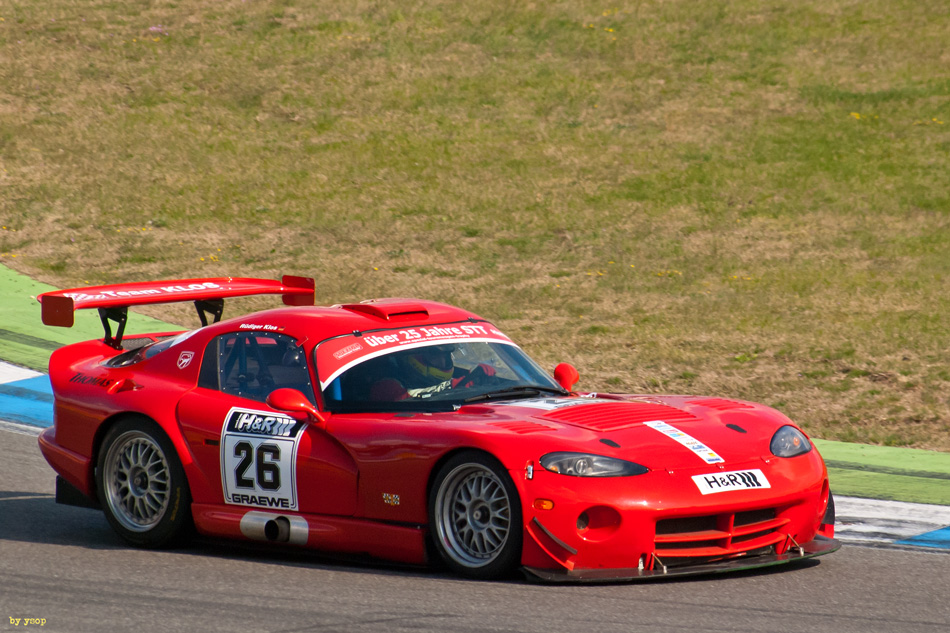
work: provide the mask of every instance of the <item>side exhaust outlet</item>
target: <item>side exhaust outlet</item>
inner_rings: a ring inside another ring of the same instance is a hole
[[[287,516],[255,511],[249,511],[241,518],[240,525],[241,534],[252,540],[304,545],[308,542],[309,526],[304,518],[297,516]]]
[[[271,519],[265,523],[264,530],[265,537],[270,541],[281,542],[289,542],[290,534],[290,521],[285,517],[282,516],[275,519]]]

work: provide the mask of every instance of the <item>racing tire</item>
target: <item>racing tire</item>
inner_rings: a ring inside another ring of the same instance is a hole
[[[186,476],[174,446],[158,425],[147,418],[137,416],[121,420],[109,430],[102,443],[97,462],[96,481],[100,502],[109,523],[119,536],[134,546],[153,549],[171,546],[184,538],[191,529],[192,523],[190,508],[191,499]]]
[[[429,495],[430,529],[435,550],[450,569],[460,575],[475,579],[492,579],[507,576],[520,564],[523,530],[520,497],[508,473],[496,459],[484,453],[470,451],[453,456],[439,469]]]

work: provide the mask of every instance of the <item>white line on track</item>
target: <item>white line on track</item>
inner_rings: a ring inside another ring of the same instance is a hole
[[[44,430],[35,426],[0,420],[0,430],[24,435],[37,436]]]
[[[4,362],[0,360],[0,384],[36,377],[42,375],[41,373]]]
[[[887,544],[944,528],[950,524],[950,506],[888,501],[835,496],[836,514],[835,536],[844,541],[881,544]]]

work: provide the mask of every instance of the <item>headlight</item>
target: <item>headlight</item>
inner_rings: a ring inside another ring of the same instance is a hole
[[[582,477],[613,477],[639,475],[648,472],[648,468],[636,463],[598,455],[572,452],[555,452],[543,456],[540,460],[540,464],[549,471],[566,475]]]
[[[782,426],[773,436],[770,445],[770,449],[773,455],[780,457],[792,457],[806,453],[811,450],[811,444],[802,432],[791,426]]]

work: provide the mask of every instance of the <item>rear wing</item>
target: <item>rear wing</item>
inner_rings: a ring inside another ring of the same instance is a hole
[[[208,326],[208,314],[217,322],[222,318],[224,298],[269,294],[280,294],[285,305],[298,306],[314,304],[315,284],[312,278],[284,276],[280,281],[266,279],[229,277],[140,282],[79,288],[43,293],[36,298],[41,302],[42,322],[46,325],[70,327],[74,324],[74,310],[97,308],[105,331],[105,343],[120,350],[129,306],[193,301],[203,326]],[[116,335],[112,335],[109,320],[117,323]]]

